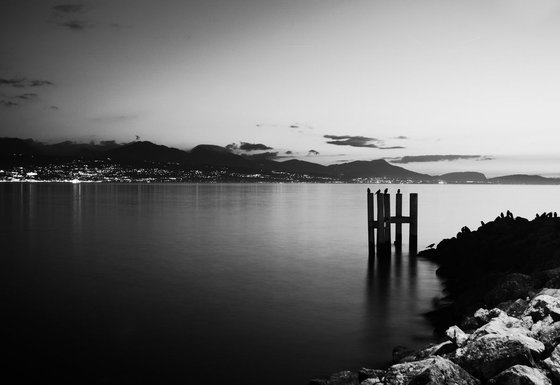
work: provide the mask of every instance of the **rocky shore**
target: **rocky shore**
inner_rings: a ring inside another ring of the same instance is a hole
[[[555,213],[538,214],[533,220],[517,217],[508,211],[489,223],[483,223],[475,232],[465,227],[455,237],[443,240],[435,248],[422,251],[419,256],[433,261],[439,265],[437,273],[443,280],[445,296],[427,316],[433,323],[439,338],[437,342],[415,351],[400,346],[394,349],[392,366],[379,369],[362,368],[359,372],[346,371],[334,374],[328,378],[311,380],[309,385],[381,384],[385,385],[458,384],[492,384],[503,385],[560,384],[560,220]]]

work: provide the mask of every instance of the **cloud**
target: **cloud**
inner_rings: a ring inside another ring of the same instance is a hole
[[[289,150],[284,153],[287,155],[292,155],[293,153],[293,152]]]
[[[318,151],[311,149],[310,151],[309,149],[307,156],[316,156],[320,154]]]
[[[398,136],[393,138],[393,139],[397,139],[401,140],[410,139],[406,136],[400,135]]]
[[[322,137],[332,140],[327,141],[328,144],[348,146],[357,147],[374,148],[381,149],[399,149],[405,147],[399,146],[392,146],[390,147],[384,146],[382,141],[376,138],[373,138],[361,136],[353,136],[345,135],[341,136],[333,135],[325,135]],[[376,142],[377,144],[371,142]]]
[[[5,107],[15,107],[19,106],[19,104],[15,102],[3,100],[0,100],[0,105],[1,105]]]
[[[256,143],[240,142],[239,149],[245,151],[253,151],[266,150],[270,150],[273,148],[260,143]]]
[[[54,6],[52,8],[55,13],[69,14],[78,13],[82,11],[83,9],[83,5],[81,4],[73,3],[71,4],[62,4]]]
[[[58,24],[68,29],[76,31],[84,31],[87,26],[85,22],[77,20],[70,20],[72,21],[68,21]]]
[[[15,98],[17,98],[23,100],[29,100],[37,97],[39,96],[35,93],[27,93],[23,94],[15,96]]]
[[[14,87],[14,88],[37,87],[55,85],[51,82],[46,80],[29,80],[25,78],[14,78],[10,79],[0,78],[0,87],[3,86]]]
[[[420,162],[429,162],[450,161],[463,160],[467,159],[480,160],[490,160],[494,158],[478,155],[421,155],[419,156],[406,156],[390,160],[391,163],[403,163],[401,164]]]
[[[278,152],[262,152],[264,153],[250,154],[252,155],[247,154],[243,155],[244,157],[255,160],[259,160],[268,159],[266,160],[277,158],[278,154]]]

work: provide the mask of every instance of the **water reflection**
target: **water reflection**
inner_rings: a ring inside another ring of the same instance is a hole
[[[430,287],[433,287],[433,266],[428,262],[417,258],[415,254],[404,252],[400,249],[393,247],[391,255],[383,255],[373,256],[368,259],[366,294],[366,339],[370,347],[375,346],[377,353],[385,351],[381,356],[372,357],[371,365],[383,366],[391,360],[391,353],[393,348],[398,345],[402,345],[412,348],[419,347],[432,337],[431,329],[422,314],[430,309]],[[407,329],[407,333],[402,332]]]

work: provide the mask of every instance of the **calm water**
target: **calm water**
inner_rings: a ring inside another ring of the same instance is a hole
[[[394,345],[421,346],[431,337],[431,328],[421,316],[441,292],[433,264],[403,255],[367,263],[365,185],[245,184],[208,185],[0,184],[0,232],[2,239],[3,281],[7,292],[8,348],[13,354],[8,364],[23,378],[53,378],[61,382],[88,383],[189,383],[202,378],[204,383],[307,384],[307,379],[340,370],[379,366],[389,360]],[[419,194],[419,248],[453,235],[464,225],[476,229],[481,220],[489,221],[502,211],[532,218],[536,212],[560,211],[560,186],[522,186],[406,185],[388,187]],[[408,213],[406,194],[404,212]]]

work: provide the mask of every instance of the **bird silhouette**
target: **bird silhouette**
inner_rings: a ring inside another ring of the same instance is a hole
[[[388,188],[385,188],[384,193],[385,194],[389,193],[388,192]]]
[[[429,245],[428,244],[427,248],[432,248],[436,245],[433,243]]]
[[[398,189],[397,192],[397,194],[400,194],[400,189]]]
[[[371,191],[370,188],[367,188],[367,192],[368,194],[372,192]]]
[[[377,195],[381,193],[381,191],[382,190],[378,189],[375,194]]]

